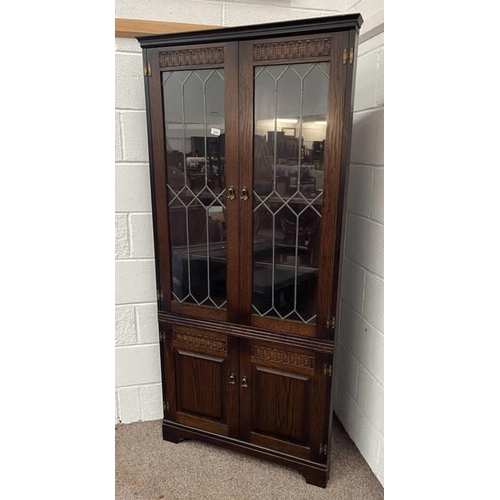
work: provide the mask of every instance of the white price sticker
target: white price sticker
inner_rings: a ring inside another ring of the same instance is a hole
[[[220,136],[221,132],[221,130],[216,128],[211,128],[211,134],[216,136]]]

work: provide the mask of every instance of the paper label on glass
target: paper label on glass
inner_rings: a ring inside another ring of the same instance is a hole
[[[221,130],[216,128],[211,128],[211,134],[216,136],[220,136],[221,132]]]

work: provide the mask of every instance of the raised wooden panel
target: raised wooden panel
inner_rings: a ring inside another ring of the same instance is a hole
[[[324,365],[328,358],[324,355],[305,349],[294,347],[287,347],[271,342],[244,340],[240,341],[240,378],[245,377],[246,385],[242,385],[240,390],[241,428],[242,437],[251,443],[309,460],[326,463],[326,456],[320,453],[320,445],[324,442],[328,426],[325,412],[329,375],[324,372]]]
[[[171,349],[171,353],[166,355],[171,359],[170,366],[166,373],[167,381],[175,379],[175,384],[169,383],[170,391],[169,397],[171,401],[169,417],[174,421],[210,432],[228,436],[238,436],[238,392],[236,383],[231,384],[232,376],[236,379],[238,375],[238,341],[225,335],[182,326],[172,326],[166,337],[165,349]]]
[[[252,397],[255,402],[252,409],[252,430],[261,432],[303,444],[309,441],[309,423],[308,418],[311,401],[312,389],[309,377],[288,371],[278,370],[263,366],[253,365],[253,375]]]
[[[176,358],[178,366],[177,374],[178,376],[178,382],[177,386],[178,390],[178,410],[192,413],[220,420],[224,420],[225,414],[223,403],[223,394],[226,392],[222,386],[224,363],[224,358],[220,358],[178,349],[177,348]]]

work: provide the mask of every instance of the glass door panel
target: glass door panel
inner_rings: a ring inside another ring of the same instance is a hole
[[[264,318],[284,319],[308,325],[316,324],[320,236],[323,198],[324,158],[330,63],[320,62],[283,65],[258,66],[254,67],[254,138],[253,233],[253,269],[252,314]]]
[[[195,69],[179,71],[162,72],[162,89],[164,110],[168,206],[169,218],[172,278],[172,302],[201,305],[219,309],[226,309],[226,208],[225,201],[226,181],[224,97],[224,69]]]

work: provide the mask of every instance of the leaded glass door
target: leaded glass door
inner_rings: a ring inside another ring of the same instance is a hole
[[[237,42],[214,45],[190,46],[150,51],[147,56],[153,62],[150,89],[155,105],[151,110],[152,121],[160,122],[162,135],[153,136],[154,170],[158,235],[157,268],[161,283],[160,309],[168,311],[219,320],[234,320],[235,313],[232,307],[237,304],[238,278],[237,262],[229,257],[237,252],[238,238],[237,233],[238,203],[232,194],[238,182],[237,147],[237,106],[232,106],[237,88]]]
[[[246,257],[241,279],[245,292],[245,322],[257,327],[309,336],[329,337],[334,311],[333,288],[335,236],[337,232],[337,213],[341,206],[338,194],[340,177],[342,132],[339,125],[344,113],[344,94],[340,89],[346,74],[342,50],[343,34],[329,34],[310,37],[303,36],[285,39],[240,42],[240,83],[247,91],[240,101],[240,116],[251,122],[252,128],[240,129],[240,162],[243,166],[240,175],[240,182],[248,192],[248,200],[241,205],[246,231],[242,238]]]

